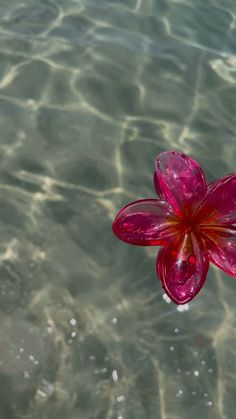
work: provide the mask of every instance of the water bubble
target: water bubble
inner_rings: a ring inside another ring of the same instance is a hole
[[[117,370],[113,370],[112,375],[112,377],[115,382],[118,381],[118,374]]]
[[[179,392],[176,393],[176,397],[178,397],[178,398],[182,396],[183,395],[183,391],[181,389],[177,391]]]
[[[186,304],[180,305],[177,306],[177,311],[182,312],[190,310],[189,309],[189,305],[187,302]]]
[[[164,301],[169,304],[171,301],[171,300],[168,296],[168,295],[164,293],[163,296]]]
[[[71,318],[70,320],[70,324],[73,326],[76,326],[77,322],[75,318]]]
[[[199,376],[199,371],[195,370],[194,373],[195,376]]]

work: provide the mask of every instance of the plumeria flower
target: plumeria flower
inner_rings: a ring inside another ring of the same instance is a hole
[[[143,246],[162,246],[157,257],[157,274],[166,293],[175,304],[184,304],[193,299],[203,286],[208,272],[209,261],[216,265],[229,275],[236,277],[236,174],[230,174],[214,181],[207,185],[202,171],[198,163],[188,156],[182,153],[172,151],[159,154],[156,159],[155,164],[154,182],[156,191],[161,199],[144,199],[133,202],[121,209],[114,220],[112,226],[114,234],[123,241],[131,244]]]

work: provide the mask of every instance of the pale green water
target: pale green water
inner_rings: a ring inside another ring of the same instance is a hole
[[[156,249],[131,247],[119,241],[111,234],[111,219],[122,205],[138,198],[155,196],[152,181],[154,158],[160,151],[174,149],[189,153],[201,164],[209,180],[236,171],[236,0],[214,1],[132,0],[102,1],[36,0],[21,2],[14,0],[0,0],[0,223],[1,231],[0,256],[0,419],[235,419],[236,399],[236,281],[217,270],[210,270],[206,284],[197,298],[182,311],[175,305],[165,301],[155,274]]]

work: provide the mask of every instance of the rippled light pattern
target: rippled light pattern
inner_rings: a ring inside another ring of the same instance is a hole
[[[131,244],[145,246],[162,246],[157,257],[157,274],[164,290],[175,304],[184,304],[193,299],[202,287],[205,281],[210,261],[229,275],[236,277],[236,174],[231,174],[216,180],[207,185],[202,171],[197,162],[187,155],[177,152],[163,152],[157,156],[155,163],[154,183],[156,191],[161,199],[145,199],[132,202],[120,210],[113,222],[112,226],[114,234],[120,239]]]

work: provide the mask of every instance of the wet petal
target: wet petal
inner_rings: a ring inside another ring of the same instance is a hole
[[[168,242],[168,237],[175,235],[176,227],[178,223],[170,207],[164,202],[154,199],[144,199],[129,204],[121,210],[116,217],[112,225],[113,232],[118,238],[128,243],[139,245],[160,245]]]
[[[185,234],[181,240],[176,240],[159,251],[157,259],[157,273],[161,281],[163,288],[172,301],[178,304],[184,304],[191,300],[200,290],[205,281],[209,264],[205,249],[202,242],[198,241],[194,234]]]
[[[202,222],[206,223],[215,224],[228,224],[236,222],[236,174],[231,174],[211,183],[206,196],[199,208],[196,215],[196,220],[203,220]]]
[[[172,207],[175,213],[179,216],[190,213],[203,198],[205,196],[207,188],[204,175],[198,163],[188,156],[182,153],[176,152],[163,152],[158,155],[155,164],[156,173],[154,180],[156,190],[162,200],[166,200]]]
[[[205,240],[208,256],[210,261],[214,264],[220,268],[229,275],[236,277],[236,227],[228,227],[230,228],[219,227],[218,230],[202,229],[202,233],[204,233],[204,242]]]
[[[215,183],[218,182],[218,179],[216,179],[207,184],[207,193],[209,193],[209,192],[212,188],[213,186],[214,188]]]

